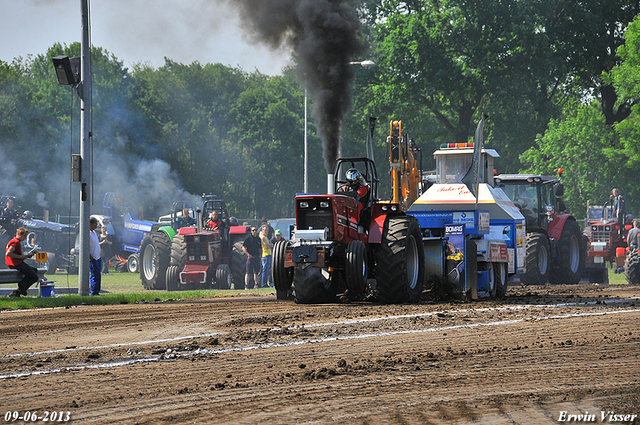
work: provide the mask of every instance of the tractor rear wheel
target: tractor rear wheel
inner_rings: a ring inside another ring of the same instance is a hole
[[[272,265],[272,273],[274,284],[276,291],[286,293],[291,289],[293,279],[294,267],[287,268],[285,267],[286,255],[286,250],[288,245],[287,241],[282,240],[275,243],[273,250]]]
[[[354,240],[347,245],[346,252],[346,268],[345,273],[346,281],[346,285],[352,296],[358,296],[365,292],[368,274],[368,257],[365,245],[362,241]]]
[[[244,288],[245,277],[246,263],[247,256],[242,249],[244,240],[238,240],[233,244],[229,259],[229,264],[231,271],[233,279],[234,285],[234,289],[239,290]]]
[[[526,237],[526,273],[520,276],[520,281],[525,285],[544,285],[548,279],[550,267],[550,250],[547,236],[542,233],[537,233],[528,233]]]
[[[227,264],[219,264],[215,272],[215,282],[218,289],[227,290],[231,289],[232,279],[231,270]]]
[[[624,271],[625,277],[628,283],[634,285],[640,285],[640,255],[639,251],[635,250],[633,251],[629,251],[626,257],[624,267]]]
[[[559,257],[557,263],[559,264],[549,276],[550,283],[557,284],[576,284],[580,281],[584,264],[584,251],[582,241],[582,234],[579,226],[576,221],[568,221],[565,222],[558,245],[559,251]]]
[[[423,261],[424,251],[420,227],[415,217],[407,216],[387,217],[384,225],[381,244],[375,251],[376,268],[375,270],[378,294],[379,300],[384,303],[394,303],[415,302],[419,301],[422,291],[424,276],[424,265]]]
[[[166,273],[166,291],[177,291],[179,288],[179,277],[180,269],[176,266],[172,265],[167,268]]]
[[[173,238],[172,244],[171,245],[170,264],[176,266],[182,270],[186,264],[187,252],[186,244],[184,235],[175,234]]]
[[[148,234],[143,238],[140,249],[141,259],[140,275],[143,287],[149,290],[158,290],[166,288],[166,270],[169,265],[171,241],[169,235],[162,231],[156,231]]]
[[[294,268],[294,277],[292,287],[292,293],[295,302],[300,304],[319,303],[326,303],[335,301],[336,290],[335,287],[335,277],[327,271],[306,263],[297,263]]]

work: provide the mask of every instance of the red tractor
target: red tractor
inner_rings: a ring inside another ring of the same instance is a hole
[[[632,227],[633,217],[629,214],[624,220],[624,239],[620,234],[620,225],[617,218],[614,217],[613,205],[613,201],[609,200],[600,208],[592,207],[588,207],[589,214],[584,232],[589,240],[589,248],[587,253],[585,273],[588,273],[590,282],[609,283],[607,265],[616,262],[617,266],[621,268],[624,264],[624,257],[627,245],[626,238],[627,233]]]
[[[295,198],[296,216],[296,228],[294,237],[291,242],[278,242],[273,249],[273,277],[278,297],[283,299],[291,289],[294,300],[298,303],[317,303],[333,301],[339,292],[351,299],[361,299],[371,293],[377,293],[377,298],[384,303],[415,302],[419,300],[422,290],[424,276],[424,251],[420,226],[416,218],[405,214],[399,203],[379,201],[377,194],[378,178],[374,162],[367,158],[340,158],[337,162],[334,174],[335,178],[327,195],[300,195]],[[369,188],[368,196],[361,198],[362,194],[342,192],[354,168],[362,177],[361,185]]]
[[[196,227],[183,227],[178,229],[172,241],[170,263],[166,270],[166,290],[171,291],[182,289],[212,288],[217,289],[230,289],[233,283],[235,289],[244,289],[244,272],[246,257],[242,250],[242,244],[250,229],[246,226],[240,226],[234,217],[229,218],[225,202],[214,196],[207,196],[204,200],[203,209],[196,212]],[[207,225],[211,211],[216,211],[221,220],[221,224],[211,227]]]
[[[528,174],[502,174],[494,177],[494,181],[501,187],[523,214],[526,221],[526,272],[519,277],[524,285],[543,285],[547,282],[561,284],[574,284],[580,281],[585,261],[585,249],[580,228],[574,216],[566,212],[564,204],[560,198],[564,192],[563,185],[557,177]],[[559,170],[560,177],[563,172]]]

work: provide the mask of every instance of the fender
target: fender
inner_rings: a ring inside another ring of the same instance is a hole
[[[156,229],[159,231],[165,232],[169,237],[172,242],[174,235],[175,237],[176,232],[171,226],[163,226]]]
[[[549,238],[550,238],[556,241],[559,241],[564,227],[566,222],[570,219],[575,222],[575,218],[569,214],[558,214],[554,216],[554,220],[549,223],[548,232]]]
[[[398,203],[378,203],[373,206],[371,221],[369,229],[368,243],[381,243],[384,226],[387,217],[391,215],[404,215]]]

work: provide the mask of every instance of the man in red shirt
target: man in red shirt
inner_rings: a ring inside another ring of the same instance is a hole
[[[20,271],[24,276],[22,280],[18,283],[18,289],[14,291],[10,294],[10,297],[18,297],[27,295],[27,291],[30,286],[38,280],[37,269],[26,264],[24,260],[31,257],[32,254],[27,255],[22,253],[22,248],[21,243],[27,238],[28,230],[23,227],[16,230],[16,237],[10,240],[6,248],[5,257],[5,261],[8,267]]]

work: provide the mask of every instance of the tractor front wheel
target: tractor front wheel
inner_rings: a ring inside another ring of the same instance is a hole
[[[216,273],[215,279],[216,285],[218,289],[227,290],[231,289],[232,280],[232,276],[230,268],[227,264],[221,264],[217,266],[215,273]]]
[[[176,266],[171,266],[167,267],[166,274],[166,291],[177,291],[179,288],[179,277],[180,269]]]
[[[288,242],[283,240],[276,242],[273,249],[272,268],[272,273],[274,285],[278,293],[282,293],[282,296],[286,296],[291,288],[293,280],[294,268],[292,267],[286,268],[285,265]]]
[[[311,265],[306,263],[296,263],[294,270],[294,277],[292,287],[293,298],[296,303],[306,304],[313,303],[325,303],[335,301],[336,290],[335,287],[335,276],[326,270]]]
[[[134,274],[139,272],[139,255],[134,253],[129,256],[127,260],[127,271],[130,273],[134,273]]]
[[[352,296],[358,296],[365,292],[368,274],[368,257],[365,245],[362,241],[354,240],[347,245],[346,252],[346,285]]]
[[[526,273],[520,276],[520,281],[525,285],[544,285],[548,278],[550,267],[550,253],[548,240],[546,235],[542,233],[528,233],[526,239]]]

